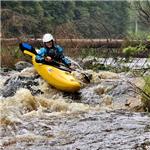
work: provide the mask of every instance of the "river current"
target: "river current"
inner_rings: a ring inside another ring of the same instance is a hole
[[[41,78],[37,74],[33,67],[31,66],[18,71],[17,70],[5,71],[1,70],[0,83],[0,104],[1,114],[0,118],[1,122],[0,129],[0,148],[6,150],[82,150],[150,150],[150,114],[143,112],[142,107],[141,99],[140,95],[136,92],[131,83],[133,83],[142,88],[144,85],[144,81],[140,78],[135,78],[131,75],[126,73],[114,73],[106,71],[102,71],[96,72],[89,70],[86,72],[92,75],[91,83],[84,83],[77,72],[72,73],[78,78],[80,78],[82,84],[82,88],[78,93],[70,94],[59,91],[49,85]]]

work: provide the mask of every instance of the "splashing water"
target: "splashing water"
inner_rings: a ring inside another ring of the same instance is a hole
[[[28,149],[35,150],[33,149],[41,150],[52,149],[56,150],[77,149],[84,149],[88,150],[95,149],[108,149],[112,150],[117,149],[150,149],[150,116],[146,113],[141,113],[129,112],[138,105],[139,107],[140,96],[135,94],[132,89],[131,85],[127,84],[126,77],[121,76],[118,74],[107,72],[100,72],[96,73],[90,70],[88,72],[92,74],[93,78],[90,84],[84,84],[81,90],[74,95],[80,95],[73,98],[73,94],[65,93],[59,91],[52,87],[39,77],[33,68],[30,68],[26,68],[19,72],[15,71],[3,74],[3,72],[0,77],[2,79],[0,85],[1,92],[0,103],[0,109],[1,113],[0,118],[1,141],[0,146],[3,149]],[[136,79],[136,83],[138,82],[142,83],[140,79]],[[13,96],[8,92],[13,90]],[[8,96],[3,96],[4,92]],[[134,79],[130,79],[131,81],[135,81]],[[139,103],[135,105],[135,101]]]

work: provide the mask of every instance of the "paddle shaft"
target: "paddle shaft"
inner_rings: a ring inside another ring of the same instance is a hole
[[[84,79],[90,83],[90,80],[88,76],[84,73],[76,69],[70,68],[68,68],[72,70],[70,71],[76,71],[82,74],[83,76],[84,74]],[[61,65],[67,67],[62,63],[61,63],[54,61],[55,63],[59,63]]]

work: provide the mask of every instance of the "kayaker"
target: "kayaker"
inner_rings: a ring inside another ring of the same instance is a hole
[[[39,63],[49,64],[54,65],[58,65],[57,61],[58,62],[59,62],[63,63],[66,67],[70,68],[71,64],[70,60],[67,59],[63,54],[63,48],[61,46],[57,45],[54,43],[54,39],[52,35],[49,33],[47,33],[43,35],[43,42],[44,46],[39,50],[37,55],[36,56],[36,62]]]

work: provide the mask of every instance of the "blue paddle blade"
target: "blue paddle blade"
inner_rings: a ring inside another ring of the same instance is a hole
[[[29,44],[24,42],[25,43],[20,43],[19,46],[22,52],[24,52],[24,50],[26,50],[34,54],[38,54],[37,53],[34,47],[31,47],[33,46]]]

